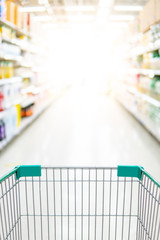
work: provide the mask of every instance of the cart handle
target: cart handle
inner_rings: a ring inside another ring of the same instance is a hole
[[[140,180],[142,180],[142,176],[143,168],[139,166],[132,166],[122,165],[118,165],[117,172],[117,176],[120,177],[135,177],[139,179]]]
[[[16,174],[16,178],[17,180],[22,177],[40,177],[41,175],[41,165],[21,165],[14,168],[14,169],[7,174],[1,177],[0,179],[0,183],[2,182],[9,177],[14,174]],[[145,175],[151,180],[159,187],[160,187],[160,183],[155,179],[146,171],[145,171],[143,167],[139,166],[133,166],[119,165],[117,168],[117,176],[120,177],[135,177],[139,179],[140,180],[142,180],[143,174]]]
[[[160,183],[147,172],[143,167],[139,166],[133,166],[119,165],[117,169],[117,176],[120,177],[135,177],[139,179],[140,181],[141,179],[142,181],[143,175],[145,175],[151,180],[159,187],[160,187]]]
[[[12,175],[16,173],[16,178],[17,180],[22,177],[34,177],[39,176],[40,178],[41,174],[41,165],[21,165],[14,168],[14,169],[7,174],[0,178],[0,183],[4,181],[6,179]]]

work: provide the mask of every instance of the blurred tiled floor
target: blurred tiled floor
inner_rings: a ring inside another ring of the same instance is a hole
[[[78,86],[71,89],[62,97],[56,101],[30,126],[0,154],[0,175],[17,165],[22,164],[37,164],[57,166],[116,166],[119,164],[128,164],[140,165],[147,169],[150,173],[160,180],[160,145],[138,122],[115,101],[112,97],[101,94],[82,86]]]

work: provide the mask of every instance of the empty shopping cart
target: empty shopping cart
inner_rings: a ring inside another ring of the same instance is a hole
[[[87,167],[52,167],[30,166],[19,166],[5,176],[0,179],[0,239],[25,240],[119,240],[160,240],[160,184],[154,179],[142,168],[138,166],[118,166],[118,168],[113,168],[101,167],[97,168]]]

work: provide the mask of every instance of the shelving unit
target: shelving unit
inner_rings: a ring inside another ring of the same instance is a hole
[[[145,119],[143,115],[139,112],[138,113],[137,109],[128,105],[127,104],[126,102],[121,99],[123,98],[116,97],[117,101],[130,113],[137,119],[139,123],[143,125],[151,134],[153,136],[159,141],[160,141],[160,127],[157,132],[157,126],[155,126],[153,122],[151,120],[147,119]]]
[[[5,25],[5,26],[10,28],[15,31],[16,31],[17,36],[25,36],[29,38],[32,38],[31,34],[26,31],[23,30],[17,27],[17,26],[10,22],[1,18],[0,19],[0,25]]]
[[[0,24],[1,28],[0,35],[0,72],[3,73],[3,78],[0,74],[0,151],[12,140],[18,135],[41,114],[49,105],[53,100],[52,94],[50,89],[44,85],[43,87],[41,82],[37,82],[38,76],[38,70],[35,71],[36,67],[36,58],[40,59],[42,51],[38,51],[41,49],[40,43],[36,41],[31,33],[18,27],[19,23],[16,25],[11,22],[4,19],[0,17]],[[27,29],[31,30],[31,25],[28,26],[28,19],[27,21]],[[14,5],[16,3],[10,3]],[[34,86],[33,89],[30,87]],[[3,133],[3,139],[2,136],[2,131]],[[19,24],[22,26],[22,23]],[[47,84],[47,82],[43,84]],[[44,47],[43,50],[44,53]]]
[[[36,120],[36,117],[37,119],[39,115],[45,111],[48,106],[49,108],[49,106],[52,102],[54,98],[52,98],[48,101],[42,106],[39,109],[37,108],[33,116],[27,118],[23,120],[21,125],[17,131],[12,137],[8,139],[3,141],[1,145],[0,143],[0,151],[4,149],[10,142],[24,130],[35,120]]]
[[[144,69],[132,68],[134,69],[130,69],[130,73],[137,74],[147,75],[151,76],[160,75],[160,70],[158,69],[153,70],[155,69]]]
[[[27,44],[22,44],[22,42],[23,40],[10,39],[3,37],[1,38],[1,42],[5,42],[16,46],[20,47],[21,51],[28,52],[30,52],[31,54],[35,54],[38,52],[35,50],[31,49],[27,46],[24,46]]]
[[[132,87],[128,87],[124,86],[128,92],[132,94],[138,98],[140,98],[145,101],[155,106],[156,107],[160,108],[160,101],[157,100],[149,96],[138,91],[136,88]]]
[[[148,2],[137,18],[128,28],[128,32],[124,33],[120,46],[123,44],[123,52],[120,53],[122,57],[124,65],[124,71],[122,74],[120,83],[118,85],[116,93],[116,98],[122,105],[128,111],[155,137],[160,141],[160,17],[159,13],[160,1],[158,0],[149,0]],[[124,39],[128,39],[127,40],[124,45]]]
[[[0,86],[9,84],[13,84],[18,82],[22,82],[22,77],[13,77],[11,78],[1,79],[0,82]]]
[[[156,43],[151,43],[150,46],[146,47],[139,47],[138,49],[138,47],[132,50],[131,54],[130,56],[132,57],[142,55],[146,53],[152,52],[160,49],[160,42],[158,39],[158,43],[154,42]]]

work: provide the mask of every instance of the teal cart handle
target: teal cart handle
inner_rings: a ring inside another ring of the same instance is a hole
[[[160,187],[160,183],[155,179],[145,170],[144,169],[143,167],[139,166],[125,166],[125,165],[123,166],[119,165],[117,169],[117,176],[120,177],[135,177],[139,179],[140,180],[142,180],[143,176],[144,175],[145,175],[159,187]]]
[[[41,174],[41,165],[22,165],[18,167],[16,173],[16,178],[18,179],[22,177],[34,177],[39,176],[40,178]]]
[[[2,182],[9,177],[14,174],[16,174],[16,178],[17,180],[21,178],[22,177],[36,177],[41,176],[41,165],[21,165],[14,168],[14,169],[4,176],[0,178],[0,183]]]
[[[139,166],[122,166],[124,165],[120,166],[119,164],[117,171],[117,176],[120,177],[135,177],[139,179],[140,180],[142,180],[142,176],[143,168]]]

